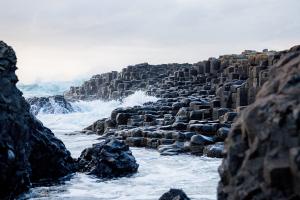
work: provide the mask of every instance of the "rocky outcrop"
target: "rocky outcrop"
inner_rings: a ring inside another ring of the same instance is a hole
[[[226,142],[226,155],[219,169],[221,179],[218,189],[218,199],[300,199],[300,46],[296,46],[280,56],[280,60],[270,69],[269,78],[257,95],[255,103],[246,108],[238,120],[233,127]]]
[[[254,102],[255,96],[257,92],[268,78],[269,67],[275,63],[283,52],[266,51],[260,52],[246,50],[240,54],[224,55],[217,58],[213,58],[192,64],[172,64],[152,65],[145,63],[126,67],[120,72],[115,71],[94,76],[80,87],[72,87],[64,94],[66,99],[82,99],[86,100],[93,99],[102,99],[106,100],[113,99],[120,99],[129,95],[138,90],[143,90],[152,95],[162,98],[170,98],[185,97],[193,95],[196,96],[208,96],[212,95],[216,97],[214,104],[213,114],[215,118],[218,118],[218,114],[222,113],[221,108],[243,109],[244,106]],[[194,109],[200,110],[196,103]]]
[[[205,155],[211,157],[223,157],[224,141],[227,136],[232,124],[240,113],[250,104],[254,102],[255,96],[262,86],[268,79],[271,67],[277,63],[288,51],[282,51],[278,52],[265,50],[262,52],[251,51],[247,50],[238,55],[225,55],[218,58],[211,58],[191,65],[186,64],[179,67],[175,64],[171,65],[166,65],[170,70],[164,70],[161,76],[156,76],[156,81],[143,84],[143,87],[137,88],[145,90],[147,94],[159,97],[159,101],[152,103],[148,103],[142,106],[138,107],[119,108],[113,111],[109,118],[101,119],[86,128],[83,132],[100,134],[103,138],[116,137],[124,141],[130,146],[154,148],[158,150],[162,155],[175,155],[188,152],[197,155]],[[86,98],[92,97],[105,99],[109,99],[106,95],[102,96],[100,86],[94,85],[93,92],[89,93],[86,92],[93,82],[102,75],[96,76],[81,87],[77,88],[75,94],[70,91],[65,94],[69,98],[76,98],[80,96]],[[121,73],[114,72],[116,79],[122,81],[125,73],[133,69],[141,74],[148,74],[144,80],[153,76],[149,71],[155,71],[155,66],[147,64],[126,67]],[[114,86],[114,78],[110,79],[106,79],[105,86],[111,88],[111,92],[115,93],[119,89]],[[130,77],[127,81],[135,82],[137,76],[128,76]]]
[[[142,106],[138,106],[123,108],[118,108],[111,112],[111,116],[97,121],[82,131],[88,134],[93,133],[100,135],[103,139],[108,138],[115,137],[126,142],[129,146],[140,147],[155,148],[163,155],[176,155],[180,153],[185,153],[190,152],[196,155],[207,155],[211,157],[223,157],[222,151],[223,147],[222,143],[226,137],[229,129],[235,117],[234,112],[225,113],[230,115],[221,121],[212,119],[211,115],[202,116],[202,111],[200,116],[196,118],[193,113],[197,111],[191,109],[195,102],[199,103],[202,98],[200,95],[198,98],[193,97],[177,98],[169,98],[161,99],[156,102],[146,104]],[[211,110],[211,105],[205,105],[208,112]],[[194,116],[192,120],[190,116]]]
[[[91,175],[95,175],[101,178],[110,178],[126,176],[130,175],[138,171],[138,165],[130,150],[128,145],[127,145],[122,141],[114,139],[108,139],[100,143],[94,144],[92,148],[88,148],[84,150],[78,160],[79,171],[86,172]]]
[[[12,199],[18,194],[29,189],[32,182],[49,181],[59,178],[74,172],[75,168],[74,161],[71,157],[69,152],[61,141],[55,137],[53,133],[39,122],[30,112],[30,107],[23,97],[21,92],[15,87],[18,80],[15,73],[17,60],[13,49],[1,41],[0,46],[0,133],[0,199]]]
[[[191,65],[189,64],[173,64],[151,65],[147,63],[144,63],[124,68],[121,72],[113,71],[108,73],[100,74],[94,76],[89,80],[83,83],[83,85],[79,87],[71,87],[69,91],[64,94],[67,99],[77,99],[83,100],[100,99],[107,100],[116,99],[120,99],[134,93],[134,91],[146,89],[148,85],[152,85],[156,82],[160,82],[163,78],[169,76],[177,70]]]
[[[184,192],[183,190],[177,189],[170,189],[170,190],[162,195],[159,199],[160,200],[190,200]]]
[[[246,106],[254,101],[256,93],[267,79],[271,65],[275,64],[285,51],[280,52],[268,51],[258,52],[247,50],[238,55],[225,55],[218,58],[212,58],[193,64],[150,65],[146,63],[125,68],[120,72],[113,72],[95,76],[80,87],[72,87],[64,96],[70,99],[115,99],[122,98],[136,90],[143,90],[149,95],[161,98],[157,102],[144,105],[140,107],[122,108],[114,110],[109,118],[101,119],[85,129],[83,132],[100,134],[104,139],[113,136],[125,141],[130,146],[157,148],[162,155],[173,155],[190,152],[196,155],[206,155],[212,157],[223,157],[223,141],[227,136],[232,123],[238,115]]]
[[[72,107],[71,103],[66,100],[63,95],[55,95],[57,96],[43,97],[34,97],[26,99],[27,101],[30,105],[31,106],[30,111],[35,115],[40,114],[38,113],[57,114],[64,114],[72,112],[74,112],[74,108]]]

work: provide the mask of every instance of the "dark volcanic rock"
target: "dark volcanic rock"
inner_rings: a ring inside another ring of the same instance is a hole
[[[105,118],[98,120],[91,125],[87,127],[83,130],[84,132],[89,131],[91,131],[99,135],[102,135],[104,132],[106,127],[105,126],[105,122],[107,119],[108,118]]]
[[[256,98],[256,102],[245,109],[231,131],[226,142],[226,156],[222,164],[219,169],[221,180],[218,187],[218,199],[300,199],[300,45],[293,48],[277,62],[271,70],[270,74],[270,78],[263,86]]]
[[[30,107],[23,97],[21,92],[15,87],[18,80],[15,73],[16,67],[16,57],[12,48],[8,46],[3,42],[0,42],[0,119],[0,199],[8,198],[12,199],[18,194],[29,189],[31,182],[48,181],[67,175],[75,170],[74,162],[64,145],[59,139],[57,139],[51,131],[42,125],[30,112]]]
[[[67,113],[74,112],[74,109],[70,103],[61,95],[55,95],[57,96],[43,97],[34,97],[26,99],[27,101],[30,105],[31,106],[30,111],[35,115],[37,115],[39,112],[51,114],[55,114],[59,113],[63,114]]]
[[[224,146],[223,142],[217,142],[217,143],[210,145],[208,145],[204,147],[203,154],[207,156],[208,157],[221,158],[225,157],[223,155]]]
[[[101,139],[113,136],[124,141],[131,146],[151,148],[158,148],[162,155],[175,155],[181,153],[190,152],[196,155],[205,155],[216,157],[223,157],[221,144],[216,142],[224,142],[232,125],[246,106],[254,102],[257,93],[268,79],[271,66],[277,63],[280,57],[287,53],[287,51],[266,51],[260,52],[247,50],[239,54],[229,54],[192,64],[178,64],[154,65],[144,64],[126,67],[120,72],[112,72],[94,76],[79,87],[72,87],[64,96],[68,99],[102,99],[106,100],[124,98],[127,90],[133,91],[142,90],[148,95],[160,98],[155,102],[149,102],[141,106],[128,107],[115,109],[107,119],[98,121],[84,130],[88,134],[93,132],[101,135]],[[139,128],[138,134],[133,133],[132,129]]]
[[[160,200],[190,200],[184,192],[183,190],[177,189],[170,189],[170,190],[162,195],[159,199]]]
[[[108,139],[100,143],[94,144],[92,148],[88,148],[84,150],[78,160],[79,170],[82,172],[87,172],[88,174],[95,175],[101,178],[107,178],[120,177],[130,175],[138,171],[138,165],[135,159],[125,142],[120,140],[114,139]]]

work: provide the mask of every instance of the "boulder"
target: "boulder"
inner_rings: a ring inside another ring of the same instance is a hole
[[[189,115],[190,120],[202,120],[203,118],[203,112],[199,110],[194,110],[190,112],[190,117]]]
[[[214,143],[214,142],[213,138],[199,134],[195,135],[194,134],[191,138],[191,143],[197,145],[202,145],[202,146]]]
[[[203,154],[207,156],[208,157],[219,158],[223,158],[224,143],[223,142],[219,142],[211,145],[208,145],[204,147]]]
[[[197,132],[204,135],[210,136],[215,135],[218,129],[219,125],[216,123],[206,123],[204,124],[190,124],[188,128],[191,131]]]
[[[93,131],[91,132],[95,133],[99,135],[102,135],[104,132],[106,127],[105,126],[105,122],[107,119],[108,118],[105,118],[98,120],[91,125],[83,129],[85,130],[83,130],[86,134],[90,132],[87,131]]]
[[[227,137],[229,133],[230,129],[231,128],[226,127],[223,127],[219,128],[217,132],[216,137],[215,137],[217,141],[224,141]]]
[[[204,146],[209,144],[213,144],[214,142],[213,138],[206,136],[198,134],[192,136],[190,141],[189,148],[192,154],[199,155],[203,155]]]
[[[128,113],[118,113],[116,117],[116,123],[119,125],[127,125],[128,119],[129,119],[131,115]]]
[[[160,200],[190,200],[184,192],[183,190],[177,189],[170,189],[170,190],[162,195],[159,199]]]
[[[100,178],[110,178],[127,176],[137,172],[139,166],[136,161],[130,150],[128,145],[126,145],[124,141],[119,140],[111,138],[93,145],[93,147],[85,149],[81,154],[78,160],[78,165],[79,171],[88,173],[88,174],[96,176]]]
[[[132,147],[145,147],[146,145],[146,140],[142,137],[127,137],[126,140],[126,144],[127,144]]]
[[[264,84],[257,95],[254,103],[246,108],[233,126],[226,141],[225,148],[226,155],[219,169],[221,179],[218,188],[218,199],[239,199],[243,200],[248,199],[300,199],[300,150],[300,142],[299,144],[300,133],[300,46],[296,46],[287,52],[282,54],[280,60],[271,68],[269,80]]]
[[[185,151],[184,148],[184,144],[183,142],[179,142],[177,141],[172,144],[168,145],[162,145],[158,146],[158,150],[160,153],[160,155],[164,155],[169,156],[176,155],[180,153],[183,153]]]
[[[172,125],[172,129],[177,130],[186,130],[187,128],[187,123],[181,122],[174,122]]]

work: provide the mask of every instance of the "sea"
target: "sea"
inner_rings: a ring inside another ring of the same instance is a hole
[[[202,157],[184,154],[173,156],[161,156],[156,150],[143,148],[131,148],[139,166],[138,172],[132,176],[104,181],[93,176],[87,175],[83,173],[75,173],[66,181],[62,183],[44,186],[35,186],[27,193],[22,196],[23,199],[49,199],[58,200],[63,199],[86,200],[158,200],[160,196],[171,188],[183,189],[188,196],[192,199],[199,200],[212,200],[216,199],[217,187],[219,176],[217,171],[222,159],[214,158]],[[114,108],[141,105],[146,102],[159,100],[156,97],[148,96],[142,91],[138,91],[121,101],[104,101],[100,100],[90,101],[83,101],[71,102],[76,112],[64,114],[58,113],[50,114],[41,112],[36,116],[46,127],[50,128],[59,139],[61,139],[74,158],[76,158],[80,155],[81,151],[95,143],[99,142],[99,135],[88,135],[78,132],[100,118],[109,117]],[[25,98],[37,96],[48,96],[62,94],[71,86],[81,84],[80,80],[71,82],[40,82],[32,84],[18,84],[17,87],[22,91]]]

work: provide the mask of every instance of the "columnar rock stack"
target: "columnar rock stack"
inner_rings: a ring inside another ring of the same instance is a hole
[[[212,120],[211,109],[213,105],[199,97],[183,97],[179,98],[163,98],[153,103],[148,103],[142,106],[138,106],[123,108],[119,108],[114,110],[109,118],[100,119],[82,131],[86,133],[95,133],[99,135],[103,138],[115,137],[126,142],[130,146],[156,148],[160,151],[162,155],[174,155],[179,153],[190,152],[197,155],[201,155],[205,154],[212,157],[222,157],[223,142],[226,137],[232,122],[237,114],[228,110],[224,115],[223,119],[219,120]],[[201,110],[193,110],[196,106]]]
[[[106,100],[113,99],[120,99],[129,95],[138,90],[145,90],[148,94],[163,98],[186,97],[192,95],[199,95],[208,96],[213,95],[216,100],[220,101],[218,107],[231,108],[240,108],[254,102],[256,93],[268,78],[269,67],[275,63],[283,52],[277,52],[265,50],[261,52],[246,50],[240,54],[226,55],[216,58],[212,58],[193,64],[173,64],[151,65],[145,63],[127,67],[120,72],[113,71],[113,72],[93,76],[90,80],[85,82],[81,87],[72,87],[65,94],[66,99],[81,99],[85,100],[98,99],[102,99]]]
[[[71,157],[69,152],[61,141],[55,137],[53,133],[48,129],[29,112],[30,107],[22,96],[22,93],[15,87],[18,80],[15,74],[16,66],[16,57],[13,49],[5,44],[4,42],[0,41],[0,189],[0,199],[13,199],[18,194],[29,189],[31,182],[50,181],[64,176],[75,171],[75,162]]]
[[[223,143],[236,117],[246,106],[254,101],[257,92],[267,80],[271,64],[275,64],[278,60],[287,51],[277,52],[271,51],[257,52],[248,50],[239,55],[227,55],[221,56],[217,59],[213,58],[191,65],[186,64],[179,67],[173,67],[163,76],[156,77],[156,81],[137,89],[144,89],[149,95],[153,95],[160,98],[157,102],[138,107],[122,108],[114,110],[109,118],[101,119],[85,129],[84,132],[93,132],[99,134],[104,138],[111,137],[116,137],[124,141],[131,146],[156,148],[160,151],[162,155],[174,155],[179,153],[188,152],[198,155],[206,155],[212,157],[222,157]],[[142,65],[139,69],[142,74],[144,69],[148,71],[156,66],[146,65]],[[102,98],[101,95],[97,98]]]
[[[69,91],[64,94],[67,99],[79,99],[83,100],[100,99],[106,100],[115,99],[120,99],[134,93],[134,91],[146,89],[146,87],[153,84],[157,82],[161,82],[162,78],[167,77],[175,71],[181,68],[186,67],[191,65],[189,64],[172,64],[154,65],[150,65],[146,63],[126,67],[120,72],[113,71],[111,72],[93,76],[90,80],[85,82],[82,86],[78,87],[71,87]]]
[[[240,108],[253,102],[255,98],[255,95],[262,85],[268,78],[268,74],[269,66],[275,63],[282,52],[266,51],[262,52],[250,51],[248,50],[239,55],[227,55],[221,56],[217,59],[213,58],[200,62],[194,64],[174,72],[174,74],[165,78],[161,81],[147,87],[148,94],[163,98],[172,97],[178,97],[194,95],[200,95],[208,97],[212,96],[219,102],[216,106],[216,108]]]
[[[255,102],[244,110],[242,114],[233,127],[228,137],[226,144],[226,155],[219,169],[221,179],[219,183],[218,192],[218,199],[239,199],[243,200],[250,199],[300,199],[300,45],[289,50],[286,55],[281,55],[279,61],[270,69],[269,78],[257,95]]]

